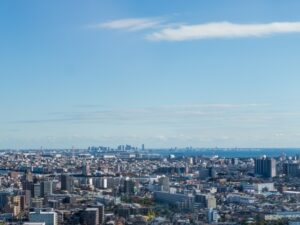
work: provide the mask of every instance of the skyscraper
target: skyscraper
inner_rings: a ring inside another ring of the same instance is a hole
[[[41,193],[41,184],[40,183],[36,183],[34,184],[33,185],[33,196],[34,198],[38,198],[42,196]]]
[[[197,194],[195,197],[195,206],[202,208],[216,208],[216,199],[213,195],[207,194]]]
[[[99,205],[97,205],[97,207],[99,211],[99,224],[101,224],[99,225],[104,224],[105,220],[105,208],[103,204]]]
[[[99,225],[99,212],[98,208],[86,208],[83,214],[83,218],[84,224],[89,225]]]
[[[295,177],[300,176],[300,164],[298,163],[288,162],[290,163],[284,163],[283,166],[283,173],[287,176],[291,177]]]
[[[69,193],[73,192],[74,184],[73,178],[70,176],[66,174],[62,174],[61,177],[61,190],[64,190],[69,192]]]
[[[268,158],[264,157],[265,158],[255,159],[255,174],[262,175],[262,176],[267,178],[271,178],[276,176],[276,160],[272,158]]]
[[[159,178],[159,186],[160,184],[162,188],[162,192],[163,191],[169,192],[170,190],[170,185],[169,178],[165,176],[163,176]]]
[[[90,174],[90,168],[89,164],[85,162],[82,167],[82,174],[86,176],[89,176]]]
[[[218,222],[219,216],[218,212],[212,208],[209,208],[208,213],[208,222],[209,224],[213,223]]]
[[[104,224],[105,220],[105,206],[102,204],[98,203],[97,205],[93,205],[87,208],[97,208],[98,210],[99,223],[100,225]]]
[[[133,195],[135,192],[135,183],[134,181],[129,179],[130,178],[126,178],[126,180],[124,182],[124,187],[123,192],[127,194],[128,195]]]
[[[50,195],[53,193],[53,182],[51,181],[43,181],[41,187],[41,196],[45,196]]]
[[[8,204],[9,200],[10,193],[5,191],[1,191],[0,194],[0,210],[3,210],[6,205]]]

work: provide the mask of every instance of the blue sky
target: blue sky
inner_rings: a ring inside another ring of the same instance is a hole
[[[300,108],[299,97],[300,69],[299,65],[300,49],[300,2],[296,0],[284,1],[262,0],[241,1],[236,0],[220,1],[216,0],[204,1],[161,0],[143,1],[138,0],[82,1],[0,1],[0,8],[0,110],[0,148],[25,148],[86,147],[90,145],[115,145],[128,143],[140,146],[143,142],[148,147],[196,146],[204,147],[300,147]]]

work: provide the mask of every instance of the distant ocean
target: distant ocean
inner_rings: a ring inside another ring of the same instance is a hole
[[[277,157],[282,155],[291,156],[300,155],[300,148],[273,149],[263,148],[259,148],[255,149],[251,148],[252,149],[241,148],[243,149],[172,149],[168,150],[164,149],[158,150],[153,150],[152,153],[155,153],[160,154],[165,156],[168,155],[172,154],[178,157],[183,156],[205,156],[209,157],[214,156],[216,155],[220,157],[231,158],[235,157],[242,158],[256,157],[260,157],[265,155],[269,157]]]

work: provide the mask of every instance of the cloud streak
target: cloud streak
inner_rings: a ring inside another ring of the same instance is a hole
[[[263,37],[269,35],[275,34],[292,33],[300,33],[300,22],[277,22],[261,24],[241,24],[226,22],[218,22],[214,23],[210,23],[191,25],[181,25],[177,27],[167,27],[165,28],[147,35],[147,39],[155,41],[176,41],[195,40],[199,39],[222,38],[235,38],[258,37]]]
[[[116,109],[103,109],[91,110],[89,107],[84,110],[76,110],[72,112],[51,113],[48,118],[21,120],[13,122],[16,123],[27,124],[50,123],[54,123],[58,124],[65,123],[92,123],[109,124],[110,126],[117,125],[147,125],[151,124],[153,126],[161,127],[162,124],[169,127],[194,126],[195,123],[207,124],[211,123],[214,127],[217,121],[219,127],[221,121],[243,121],[255,118],[265,120],[262,116],[257,117],[260,112],[259,109],[269,106],[266,104],[192,104],[190,105],[165,105],[160,107]]]
[[[95,28],[114,29],[118,29],[131,31],[135,31],[153,28],[161,24],[162,22],[162,20],[158,18],[129,18],[127,19],[115,20],[103,23],[89,25],[90,28]]]

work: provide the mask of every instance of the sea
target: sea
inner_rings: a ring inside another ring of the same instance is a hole
[[[227,158],[235,158],[233,157],[242,158],[252,158],[265,156],[270,157],[289,156],[293,156],[300,155],[300,148],[277,148],[275,149],[267,148],[223,148],[211,148],[207,149],[161,149],[153,150],[152,153],[159,154],[165,156],[169,155],[173,155],[177,157],[186,156],[197,156],[210,157],[215,156]]]

